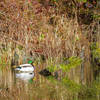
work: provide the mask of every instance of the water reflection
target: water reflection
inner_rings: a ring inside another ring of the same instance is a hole
[[[91,97],[84,99],[80,99],[77,93],[77,91],[73,92],[68,89],[64,86],[62,85],[60,81],[57,81],[57,79],[51,79],[41,76],[37,71],[36,69],[34,72],[17,72],[10,70],[12,69],[9,69],[5,70],[0,70],[0,100],[34,100],[32,99],[37,100],[100,100],[94,97],[90,98]],[[35,80],[34,81],[30,79],[32,79],[35,78]]]
[[[33,78],[34,76],[34,72],[26,72],[28,73],[24,72],[17,72],[19,73],[15,73],[16,78],[27,81]]]

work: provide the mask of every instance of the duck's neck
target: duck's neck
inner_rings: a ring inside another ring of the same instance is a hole
[[[34,65],[33,64],[29,64],[32,65],[34,68]]]

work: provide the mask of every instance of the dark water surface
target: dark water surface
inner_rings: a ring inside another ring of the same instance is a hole
[[[2,70],[1,68],[0,73],[0,100],[99,100],[99,98],[95,97],[84,98],[82,99],[83,98],[78,98],[77,93],[73,93],[67,90],[68,89],[59,84],[55,81],[56,82],[53,82],[42,76],[35,72],[27,72],[29,73],[23,72],[24,73],[19,72],[15,72],[9,68],[5,70]]]

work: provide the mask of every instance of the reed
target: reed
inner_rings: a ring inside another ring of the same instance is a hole
[[[75,83],[80,83],[84,85],[89,84],[87,85],[91,85],[94,79],[94,76],[95,68],[92,68],[91,62],[95,60],[94,56],[97,55],[98,51],[96,51],[100,49],[100,46],[98,46],[98,49],[92,50],[90,49],[92,43],[96,43],[97,41],[98,45],[100,41],[99,36],[99,21],[98,23],[99,16],[97,10],[99,8],[95,7],[92,11],[88,6],[84,7],[85,2],[87,5],[87,0],[86,2],[78,0],[45,0],[25,0],[27,1],[19,0],[4,0],[0,2],[0,64],[4,64],[11,65],[11,60],[15,60],[13,61],[17,63],[15,64],[20,64],[24,62],[27,62],[27,59],[32,59],[38,65],[40,69],[37,68],[37,73],[41,68],[41,70],[48,67],[48,66],[52,67],[52,65],[55,66],[59,66],[57,67],[61,70],[59,71],[58,71],[60,78],[64,77],[64,74],[63,69],[60,69],[61,65],[67,66],[69,64],[68,59],[72,59],[70,58],[75,57],[82,59],[82,63],[77,65],[77,67],[72,68],[72,66],[68,69],[70,69],[67,74],[69,79],[75,81]],[[59,94],[62,100],[63,100],[63,94]],[[6,68],[7,70],[12,66],[7,66]],[[0,68],[5,68],[5,66],[1,66]],[[19,98],[18,99],[16,95],[16,100],[20,99]],[[43,100],[48,100],[45,98],[43,98]],[[97,66],[98,71],[99,71],[99,67]],[[37,98],[39,96],[37,96],[33,98]],[[19,90],[19,94],[20,96],[20,92]],[[47,98],[49,99],[49,95]],[[26,97],[27,99],[30,97]],[[55,92],[55,89],[54,91],[51,92]],[[95,6],[94,3],[93,6]],[[91,56],[92,54],[93,58]],[[59,96],[56,97],[59,98]]]

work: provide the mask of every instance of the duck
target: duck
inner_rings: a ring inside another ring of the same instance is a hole
[[[33,79],[34,75],[34,72],[26,72],[28,73],[24,72],[19,72],[21,73],[15,73],[17,79],[19,79],[27,81],[31,79]]]
[[[47,69],[44,69],[40,71],[39,74],[45,76],[45,77],[50,76],[51,76],[51,72]]]
[[[32,62],[31,60],[27,62],[29,63],[27,64],[22,64],[16,67],[15,70],[15,71],[28,72],[33,72],[34,70],[33,60]]]

